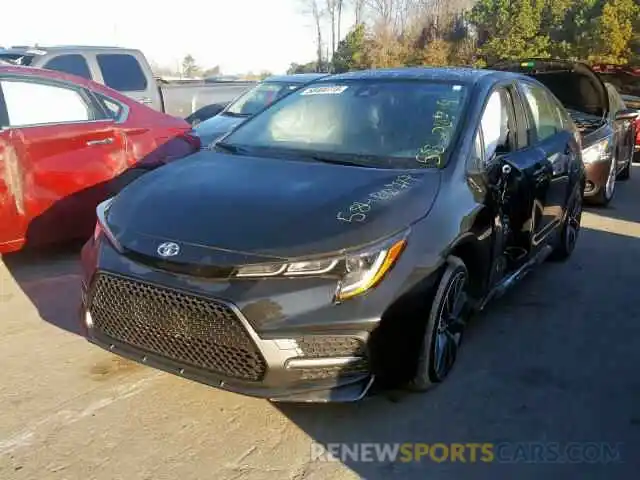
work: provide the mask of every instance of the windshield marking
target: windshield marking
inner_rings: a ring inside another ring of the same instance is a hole
[[[342,93],[347,90],[348,86],[331,86],[329,87],[311,87],[307,88],[301,92],[301,95],[338,95]]]
[[[384,185],[383,189],[370,193],[366,200],[353,202],[349,207],[348,213],[338,212],[336,218],[341,221],[349,223],[356,222],[362,222],[366,220],[368,213],[376,202],[387,200],[394,198],[411,187],[413,183],[420,180],[412,175],[398,175],[391,183]]]
[[[416,161],[422,164],[435,164],[431,166],[441,167],[442,157],[446,150],[445,145],[449,144],[451,135],[455,122],[455,117],[451,115],[445,110],[456,108],[459,103],[454,100],[439,99],[436,103],[438,109],[433,116],[433,127],[431,131],[432,135],[439,137],[437,146],[428,143],[420,147],[415,157]]]

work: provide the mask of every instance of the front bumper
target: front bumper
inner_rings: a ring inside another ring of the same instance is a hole
[[[586,175],[586,185],[584,193],[584,197],[587,198],[596,196],[605,187],[609,174],[611,166],[611,161],[606,161],[604,162],[596,162],[585,165]]]
[[[279,401],[302,402],[336,402],[357,401],[365,396],[373,382],[367,351],[369,336],[379,323],[382,312],[370,298],[366,304],[357,300],[337,306],[331,302],[336,282],[324,279],[306,279],[302,281],[263,281],[230,283],[177,275],[148,267],[119,254],[106,242],[90,240],[83,249],[84,282],[80,315],[89,341],[113,353],[186,378],[229,391]],[[221,333],[216,339],[203,339],[212,331]]]

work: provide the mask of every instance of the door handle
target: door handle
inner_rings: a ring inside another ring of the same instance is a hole
[[[140,99],[139,102],[143,104],[150,104],[152,103],[152,99],[147,97],[144,97]]]
[[[101,145],[105,145],[112,144],[114,140],[113,138],[105,138],[107,139],[99,140],[93,140],[87,141],[86,145],[89,146]]]

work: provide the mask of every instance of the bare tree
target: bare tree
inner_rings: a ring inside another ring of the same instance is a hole
[[[341,38],[341,23],[343,4],[343,0],[326,0],[326,11],[329,17],[331,40],[331,58],[335,52],[337,45]]]
[[[310,15],[313,21],[316,32],[317,52],[317,69],[319,71],[323,63],[323,57],[322,26],[323,12],[319,5],[318,0],[301,0],[305,14]]]
[[[366,4],[366,0],[351,0],[351,5],[353,9],[355,18],[355,23],[356,25],[360,24],[364,22],[364,12]]]

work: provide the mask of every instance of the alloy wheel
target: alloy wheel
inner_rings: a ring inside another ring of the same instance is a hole
[[[580,230],[582,210],[582,202],[579,197],[574,199],[571,208],[568,213],[567,222],[565,230],[565,248],[568,253],[572,252],[575,247],[576,246]]]
[[[605,196],[608,200],[612,198],[615,190],[617,171],[616,167],[617,163],[614,155],[611,163],[610,170],[605,187]]]
[[[466,292],[467,280],[467,273],[461,270],[451,279],[441,303],[433,347],[433,371],[436,378],[440,381],[446,377],[455,362],[464,326],[464,316],[467,305],[467,296]]]

